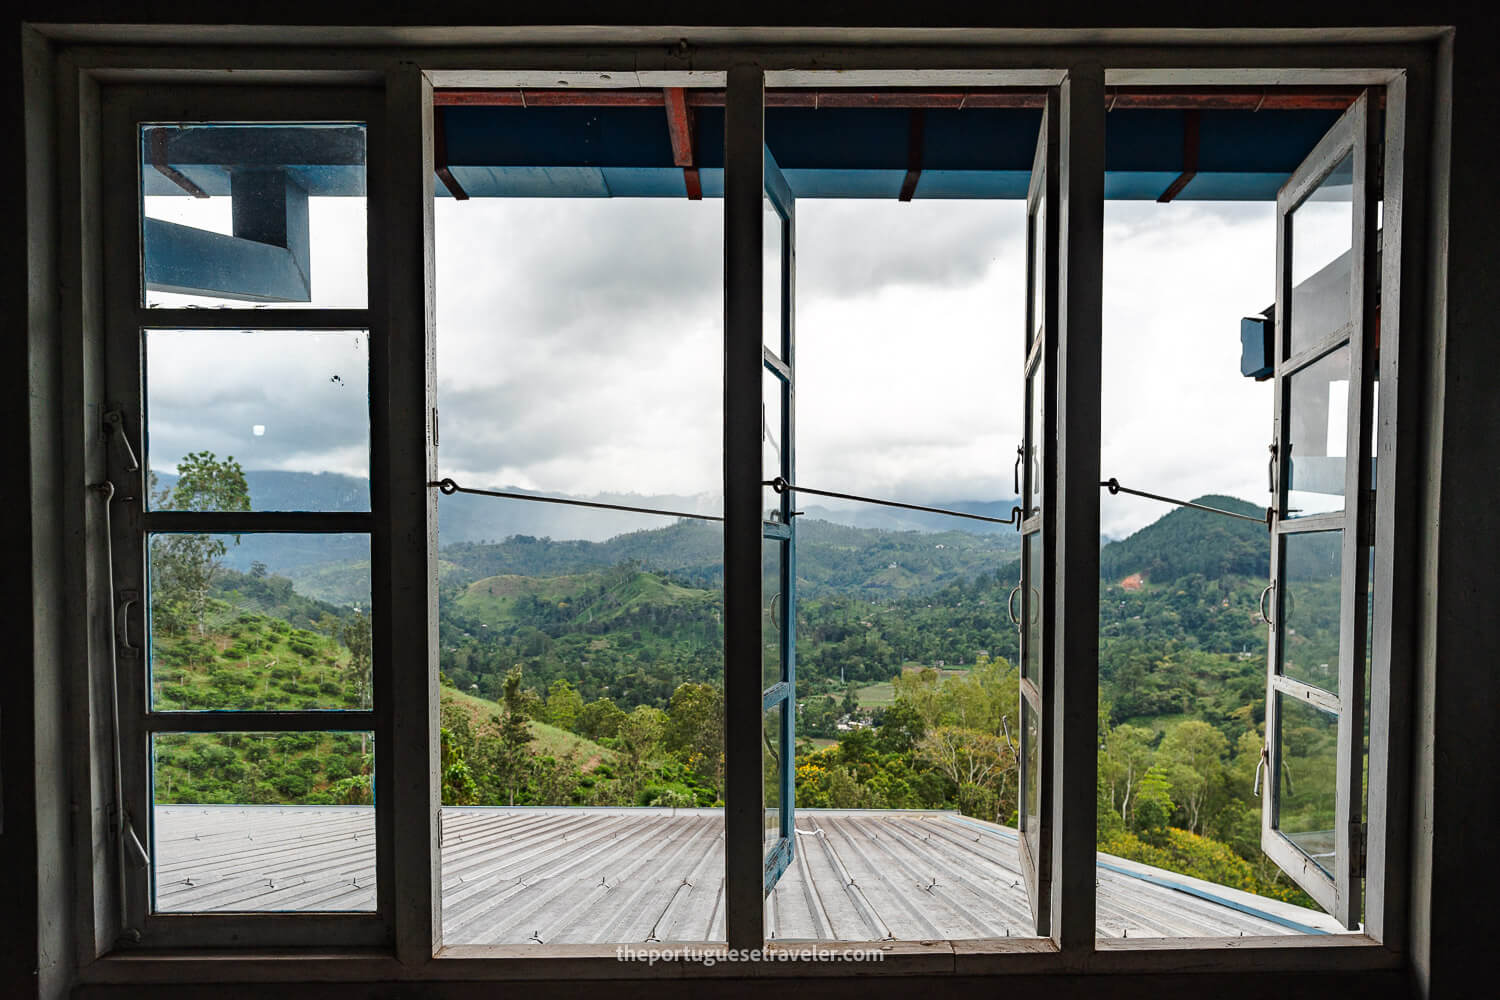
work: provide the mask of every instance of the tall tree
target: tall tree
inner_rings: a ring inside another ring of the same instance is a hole
[[[205,630],[210,590],[229,547],[224,536],[196,533],[157,535],[152,539],[151,568],[153,612],[165,627],[182,624],[172,605],[182,603],[188,621],[201,635]],[[211,451],[189,453],[179,462],[177,482],[152,496],[155,508],[182,511],[250,511],[249,488],[241,465],[230,456],[220,461]],[[237,545],[240,538],[236,535],[230,538]]]

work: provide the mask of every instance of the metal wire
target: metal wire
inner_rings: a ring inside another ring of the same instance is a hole
[[[1270,512],[1260,518],[1240,513],[1129,488],[1120,485],[1117,479],[1112,478],[1099,483],[1100,487],[1108,489],[1111,495],[1124,493],[1179,506],[1248,521],[1270,527]]]
[[[1022,514],[1021,508],[1013,506],[1010,518],[999,518],[941,508],[906,503],[837,492],[816,489],[789,483],[784,478],[778,477],[762,484],[770,487],[777,493],[791,492],[821,496],[960,518],[1013,526],[1019,524]]]
[[[600,509],[720,522],[724,521],[721,516],[582,500],[542,496],[512,492],[479,489],[461,486],[450,477],[426,483],[429,488],[437,488],[445,495],[452,495],[456,493]]]
[[[721,516],[556,497],[464,487],[450,477],[426,483],[429,488],[438,488],[444,495],[465,494],[600,509],[720,522]],[[1000,518],[946,509],[810,488],[792,484],[779,477],[761,484],[772,488],[778,494],[790,491],[960,518],[1013,526],[1019,523],[1022,513],[1021,508],[1013,506],[1010,518]]]

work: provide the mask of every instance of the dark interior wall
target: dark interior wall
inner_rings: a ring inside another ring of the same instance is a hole
[[[66,915],[72,904],[67,859],[69,812],[63,768],[65,736],[54,726],[64,668],[54,654],[62,621],[58,602],[60,533],[46,493],[56,468],[59,413],[50,392],[32,393],[58,365],[50,341],[58,296],[44,254],[54,213],[50,177],[28,176],[23,152],[52,142],[43,114],[28,119],[23,69],[42,43],[23,29],[23,23],[86,23],[362,25],[608,24],[1059,28],[1074,27],[1238,28],[1454,25],[1451,86],[1442,104],[1451,114],[1451,159],[1434,165],[1447,194],[1433,205],[1438,224],[1432,256],[1442,317],[1432,330],[1439,364],[1424,375],[1432,416],[1426,429],[1435,453],[1426,490],[1428,526],[1438,529],[1423,553],[1422,663],[1428,683],[1416,699],[1412,905],[1413,986],[1425,996],[1469,995],[1468,973],[1487,968],[1492,912],[1500,887],[1491,846],[1500,823],[1500,634],[1496,569],[1500,564],[1500,507],[1490,497],[1500,459],[1500,400],[1493,389],[1500,296],[1500,234],[1496,233],[1497,74],[1500,19],[1493,5],[1459,0],[1414,5],[1396,0],[1321,0],[1230,6],[1183,0],[1139,0],[1134,4],[930,2],[921,5],[835,2],[690,3],[679,0],[566,2],[524,6],[458,0],[442,5],[264,0],[253,7],[164,0],[23,0],[4,37],[4,121],[13,152],[5,158],[8,239],[0,243],[0,292],[9,304],[0,351],[0,425],[6,429],[8,474],[0,478],[9,556],[0,566],[7,658],[0,672],[0,906],[0,995],[20,998],[65,990],[72,948]],[[1199,985],[1184,976],[1182,994],[1200,994]]]

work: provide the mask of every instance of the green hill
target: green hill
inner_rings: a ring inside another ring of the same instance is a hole
[[[1181,507],[1122,540],[1111,542],[1101,549],[1101,578],[1116,583],[1136,573],[1156,583],[1165,584],[1196,573],[1211,580],[1227,576],[1267,578],[1269,573],[1269,536],[1265,525]],[[1199,503],[1258,518],[1264,517],[1265,509],[1235,498],[1209,494],[1195,500]]]

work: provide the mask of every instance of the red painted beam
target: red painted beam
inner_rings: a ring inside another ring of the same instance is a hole
[[[692,114],[687,105],[684,88],[664,88],[662,93],[673,154],[674,164],[683,168],[685,189],[689,200],[702,200],[701,180],[695,162]]]
[[[675,165],[685,167],[694,166],[692,123],[683,88],[665,88],[663,92],[667,123]]]

